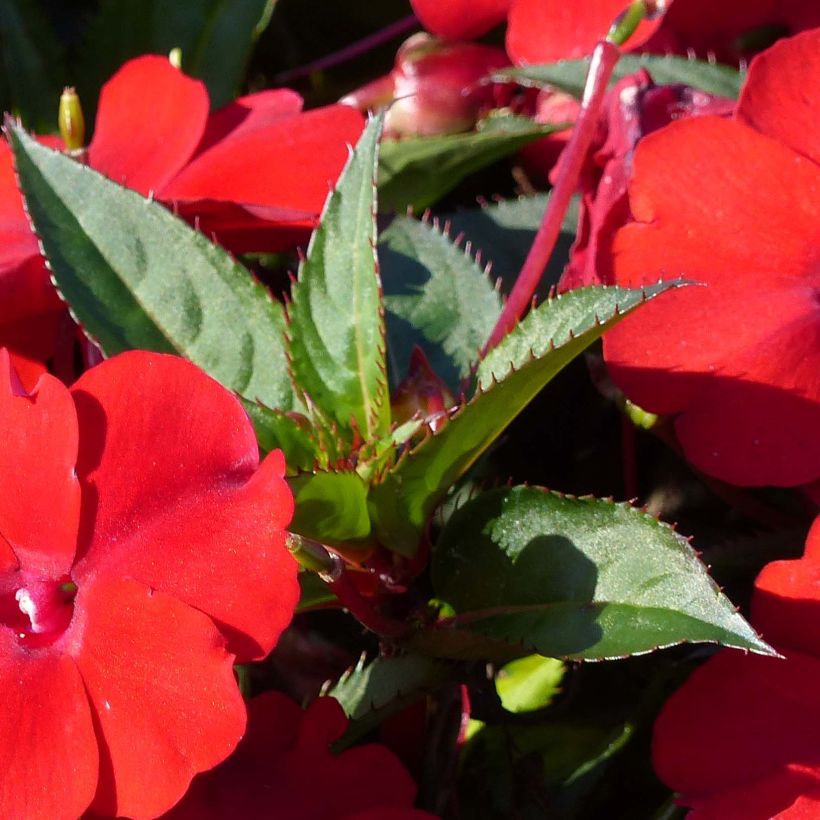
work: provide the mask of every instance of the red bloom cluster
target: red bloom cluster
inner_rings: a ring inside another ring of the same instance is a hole
[[[410,0],[414,10],[427,30],[447,39],[468,39],[482,35],[501,22],[507,21],[506,48],[511,59],[519,64],[551,62],[562,59],[583,57],[591,52],[596,42],[606,35],[612,22],[631,5],[629,0],[587,0],[583,4],[552,0],[450,0]],[[661,53],[686,53],[692,51],[701,56],[713,55],[728,63],[748,57],[774,36],[797,33],[820,25],[820,6],[813,0],[739,0],[716,3],[709,0],[669,0],[656,5],[665,9],[665,14],[643,21],[628,42],[629,49]]]
[[[241,663],[266,656],[290,620],[298,597],[295,563],[283,544],[293,505],[280,452],[272,454],[260,465],[254,432],[238,400],[191,364],[173,357],[141,352],[125,353],[85,373],[70,390],[50,375],[43,375],[30,394],[21,387],[4,350],[0,354],[0,422],[4,431],[0,462],[0,689],[0,816],[12,820],[74,819],[88,809],[107,816],[154,817],[179,800],[195,774],[228,757],[245,730],[245,708],[231,669],[235,658]]]
[[[275,90],[243,97],[210,115],[207,89],[202,83],[183,74],[164,57],[144,56],[127,62],[102,89],[94,134],[88,149],[88,164],[112,179],[172,206],[179,214],[235,252],[274,251],[305,241],[314,227],[329,190],[347,160],[347,146],[356,142],[363,126],[362,116],[350,107],[337,105],[302,113],[302,97],[288,90]],[[16,185],[9,148],[0,144],[0,342],[12,351],[24,382],[31,385],[54,347],[62,306],[50,283]]]
[[[676,122],[641,141],[635,153],[629,205],[635,221],[620,230],[614,240],[611,263],[615,283],[632,286],[679,275],[706,285],[670,292],[608,333],[603,348],[613,379],[636,404],[655,413],[676,415],[676,433],[688,459],[705,472],[738,485],[796,485],[820,478],[820,136],[820,29],[780,42],[754,60],[733,119],[702,117]]]
[[[417,789],[400,762],[386,747],[374,744],[355,748],[334,756],[327,747],[344,733],[348,722],[339,704],[331,698],[319,698],[304,712],[286,696],[276,692],[268,692],[250,701],[248,731],[233,755],[216,769],[198,776],[183,801],[166,816],[165,820],[266,820],[275,816],[292,820],[432,820],[432,815],[411,808]]]
[[[820,711],[817,694],[820,689],[820,518],[808,536],[804,557],[796,561],[779,561],[767,565],[756,580],[751,621],[786,658],[779,659],[723,650],[695,672],[665,706],[655,725],[653,757],[657,773],[670,787],[680,792],[682,804],[692,807],[691,820],[768,820],[773,817],[806,820],[820,816]]]

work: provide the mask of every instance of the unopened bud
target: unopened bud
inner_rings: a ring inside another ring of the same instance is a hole
[[[182,69],[182,51],[180,47],[175,47],[170,50],[168,57],[170,63],[174,68],[178,69]]]
[[[60,99],[58,117],[58,125],[61,137],[68,151],[79,151],[84,147],[85,135],[85,122],[79,97],[73,87],[65,87]]]
[[[446,423],[450,411],[456,404],[454,398],[444,382],[434,372],[421,348],[417,347],[412,352],[407,375],[397,387],[391,400],[392,418],[399,424],[417,416],[424,420],[434,431]]]

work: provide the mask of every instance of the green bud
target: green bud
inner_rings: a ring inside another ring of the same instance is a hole
[[[85,135],[85,122],[79,97],[73,87],[66,87],[60,98],[58,117],[59,132],[68,151],[78,151],[84,147]]]

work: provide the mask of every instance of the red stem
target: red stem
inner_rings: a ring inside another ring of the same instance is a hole
[[[604,39],[598,43],[593,52],[578,118],[569,141],[562,154],[559,163],[557,182],[554,187],[541,225],[528,255],[501,314],[482,352],[482,356],[499,343],[516,324],[529,306],[555,246],[569,202],[577,187],[582,166],[595,133],[605,93],[614,68],[620,56],[618,46]]]
[[[420,26],[415,14],[411,14],[366,37],[359,40],[337,51],[306,64],[277,74],[273,79],[274,84],[283,84],[306,77],[315,72],[325,70],[367,53],[375,48]]]

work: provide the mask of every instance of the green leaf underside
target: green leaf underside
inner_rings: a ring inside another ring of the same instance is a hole
[[[450,664],[416,654],[388,658],[380,657],[365,665],[363,661],[339,680],[327,693],[339,701],[352,723],[340,742],[342,748],[351,744],[375,728],[386,718],[416,701],[423,695],[433,691],[450,677]]]
[[[436,596],[450,604],[467,627],[488,637],[524,646],[543,655],[570,659],[601,660],[642,653],[684,642],[711,642],[774,655],[720,591],[685,539],[651,516],[627,505],[599,499],[565,497],[537,488],[515,487],[486,492],[457,511],[443,530],[433,555],[432,576]]]
[[[481,262],[491,262],[491,278],[501,280],[502,292],[510,292],[528,254],[541,223],[550,194],[537,195],[490,203],[478,208],[463,209],[443,216],[441,220],[450,226],[449,235],[455,237],[463,236],[463,242],[470,242],[474,253],[480,254]],[[575,239],[578,220],[578,197],[572,199],[563,220],[556,247],[551,256],[536,292],[540,299],[546,299],[550,290],[558,281],[569,259],[570,248]]]
[[[662,283],[640,290],[611,287],[590,287],[569,292],[544,303],[530,313],[519,325],[479,366],[478,374],[481,390],[441,429],[404,457],[382,482],[371,488],[371,513],[379,539],[391,549],[405,555],[414,555],[421,534],[432,511],[445,494],[538,392],[567,364],[607,330],[647,300],[679,283]]]
[[[468,375],[481,347],[489,336],[501,311],[501,298],[484,271],[467,252],[449,239],[438,225],[398,216],[381,235],[379,251],[387,315],[389,366],[392,381],[397,384],[406,373],[412,348],[418,344],[423,348],[433,369],[456,392],[460,380]]]
[[[735,69],[728,66],[674,56],[642,55],[622,55],[614,69],[611,82],[616,82],[642,68],[647,69],[656,84],[684,84],[714,94],[734,99],[738,97],[745,76]],[[521,68],[504,69],[495,73],[494,78],[499,81],[510,80],[526,85],[551,86],[581,98],[589,65],[589,58],[574,60],[566,60],[544,65],[532,65]]]
[[[432,137],[417,137],[398,140],[385,141],[382,146],[379,169],[379,202],[381,210],[404,212],[408,207],[421,210],[433,204],[471,174],[511,154],[531,141],[563,129],[563,126],[541,125],[526,117],[505,116],[493,118],[482,130],[471,133]]]
[[[319,409],[348,433],[355,427],[368,439],[378,438],[389,430],[390,414],[384,353],[384,325],[375,252],[375,180],[379,136],[384,122],[381,116],[370,121],[326,205],[319,226],[312,236],[294,288],[290,307],[288,333],[294,379]]]
[[[33,225],[40,239],[57,286],[77,319],[108,355],[136,348],[179,354],[191,360],[224,385],[248,399],[285,410],[293,409],[295,401],[289,381],[283,338],[284,312],[247,270],[168,210],[60,153],[40,145],[17,126],[10,127],[10,134],[19,178]]]
[[[367,505],[367,485],[356,472],[318,472],[313,474],[300,474],[288,480],[295,499],[295,512],[290,528],[294,532],[325,544],[354,548],[358,545],[366,547],[371,528]]]
[[[170,3],[159,0],[103,0],[98,13],[90,28],[87,40],[81,52],[81,89],[88,100],[90,113],[100,85],[128,59],[147,53],[166,54],[175,47],[181,48],[183,69],[187,73],[204,81],[208,88],[212,108],[217,108],[232,101],[243,80],[246,65],[255,40],[267,24],[275,4],[275,0],[186,0]]]

